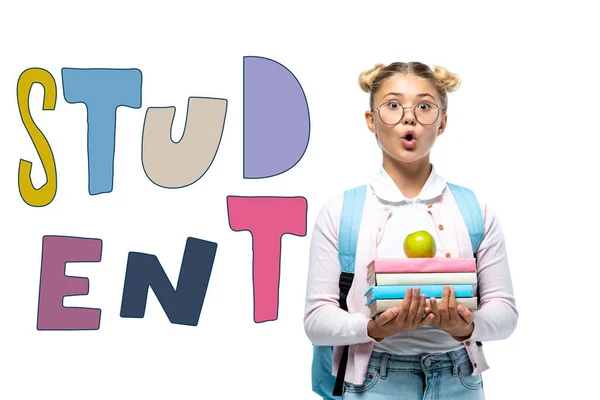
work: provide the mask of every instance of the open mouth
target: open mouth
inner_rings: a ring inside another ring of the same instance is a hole
[[[411,141],[416,140],[416,137],[413,131],[407,131],[402,138],[402,139],[410,142]]]
[[[403,145],[406,149],[411,149],[415,148],[416,144],[416,138],[414,134],[414,133],[409,131],[402,137],[402,141]]]

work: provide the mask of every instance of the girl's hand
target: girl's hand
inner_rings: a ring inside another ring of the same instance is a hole
[[[432,325],[444,331],[453,336],[456,340],[460,341],[468,339],[471,335],[474,329],[473,320],[473,315],[471,311],[465,307],[457,304],[453,287],[445,286],[441,302],[438,308],[437,302],[435,298],[430,298],[430,306],[424,309],[427,314],[435,316]]]
[[[403,332],[412,330],[425,324],[431,323],[434,319],[434,315],[430,314],[425,318],[423,318],[427,301],[425,295],[419,296],[420,288],[407,288],[404,298],[400,307],[393,307],[380,314],[373,320],[369,321],[368,328],[368,335],[380,341],[399,332]]]

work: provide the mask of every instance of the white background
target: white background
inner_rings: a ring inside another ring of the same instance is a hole
[[[381,152],[363,120],[369,97],[358,88],[358,73],[379,63],[414,60],[445,67],[463,77],[461,89],[449,95],[448,127],[432,152],[432,161],[442,177],[484,193],[496,210],[505,232],[520,319],[516,332],[507,340],[484,344],[491,369],[483,374],[488,399],[592,398],[597,354],[597,227],[598,114],[597,13],[585,2],[549,3],[499,2],[467,5],[457,2],[334,2],[212,3],[189,6],[173,2],[39,2],[10,3],[0,14],[1,47],[0,104],[3,142],[0,148],[2,207],[0,282],[0,398],[93,399],[115,398],[148,399],[250,398],[269,399],[310,399],[311,347],[302,325],[310,234],[318,210],[328,198],[367,179],[378,170]],[[302,84],[309,106],[311,122],[310,143],[302,160],[287,173],[264,180],[242,179],[242,61],[246,55],[266,56],[288,67]],[[204,178],[179,191],[160,188],[147,179],[141,164],[141,136],[145,112],[149,106],[177,106],[172,137],[177,141],[182,133],[189,96],[223,97],[229,100],[223,138],[216,158]],[[308,201],[308,236],[283,236],[279,313],[277,321],[257,324],[253,320],[251,235],[229,229],[225,196],[304,196]],[[86,112],[84,104],[69,105],[63,98],[61,75],[61,68],[138,68],[143,72],[142,109],[119,108],[117,115],[114,189],[110,194],[88,195]],[[172,325],[151,291],[144,319],[124,319],[119,316],[128,251],[156,254],[172,282],[176,283],[187,236],[218,242],[219,247],[198,327]],[[101,326],[98,331],[52,332],[36,330],[42,235],[68,235],[103,239],[101,263],[68,264],[67,274],[90,277],[90,295],[66,298],[65,305],[102,308]],[[31,66],[47,69],[56,79],[58,95],[55,111],[42,111],[42,88],[37,84],[31,93],[32,116],[50,142],[58,173],[58,194],[49,206],[35,209],[25,204],[18,193],[18,160],[32,160],[34,180],[39,187],[45,180],[41,163],[20,119],[16,99],[18,75]]]

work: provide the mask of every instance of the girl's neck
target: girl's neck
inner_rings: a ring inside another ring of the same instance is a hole
[[[422,159],[408,163],[403,163],[385,156],[383,160],[383,168],[391,178],[404,196],[408,198],[414,198],[420,193],[431,173],[432,167],[428,155]]]

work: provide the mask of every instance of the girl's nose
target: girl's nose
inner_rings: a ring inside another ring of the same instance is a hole
[[[402,119],[402,123],[405,125],[409,124],[412,125],[416,125],[416,120],[415,116],[414,109],[413,109],[409,107],[404,107]]]

